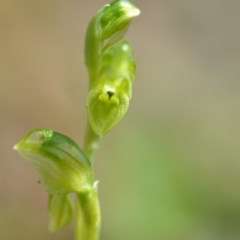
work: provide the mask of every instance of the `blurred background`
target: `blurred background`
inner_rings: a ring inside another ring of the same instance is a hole
[[[102,212],[102,240],[235,240],[240,239],[240,150],[239,143],[240,129],[239,125],[240,117],[240,46],[239,14],[240,2],[236,0],[221,1],[217,0],[135,0],[134,3],[142,10],[142,14],[133,22],[126,37],[134,47],[137,64],[137,74],[134,89],[134,94],[128,114],[118,127],[103,139],[95,164],[97,178],[101,181],[99,187]],[[39,1],[23,0],[0,0],[0,208],[0,239],[5,240],[65,240],[73,239],[73,225],[57,234],[48,233],[47,196],[39,183],[37,176],[30,165],[21,158],[11,147],[33,128],[50,128],[69,136],[82,145],[86,120],[86,101],[88,86],[88,78],[83,59],[83,41],[88,22],[96,11],[107,2],[103,0],[43,0]]]

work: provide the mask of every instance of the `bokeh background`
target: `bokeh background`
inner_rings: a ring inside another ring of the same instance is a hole
[[[141,16],[134,21],[126,37],[133,43],[137,65],[137,74],[134,90],[134,95],[129,112],[121,124],[103,139],[95,164],[96,176],[100,181],[99,187],[102,210],[102,240],[232,240],[240,239],[240,150],[239,146],[240,134],[240,78],[240,28],[240,1],[234,0],[223,1],[217,0],[135,0],[134,2],[142,11]],[[73,239],[73,225],[58,234],[52,234],[47,231],[47,195],[38,183],[38,179],[31,166],[17,155],[11,147],[33,128],[50,128],[63,133],[82,143],[86,121],[86,99],[88,87],[87,74],[83,59],[83,41],[88,22],[94,13],[106,2],[102,0],[89,1],[85,0],[43,0],[39,1],[27,0],[0,0],[0,203],[0,239],[5,240],[65,240]]]

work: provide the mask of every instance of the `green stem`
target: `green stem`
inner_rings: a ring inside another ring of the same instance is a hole
[[[76,222],[76,240],[98,240],[100,232],[100,226],[101,216],[98,195],[96,181],[93,187],[90,192],[83,193],[79,193],[77,196]],[[84,150],[88,157],[92,164],[94,155],[99,146],[100,138],[98,135],[96,135],[88,124],[84,144]]]
[[[99,239],[100,227],[100,211],[98,198],[97,187],[94,187],[91,192],[79,194],[77,196],[77,201],[76,232],[76,240],[97,240]]]
[[[85,137],[84,146],[84,150],[86,154],[91,162],[92,164],[94,156],[94,155],[97,150],[99,146],[100,140],[100,136],[99,136],[95,133],[94,132],[88,123]]]

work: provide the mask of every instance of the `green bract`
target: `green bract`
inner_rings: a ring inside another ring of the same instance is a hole
[[[48,192],[52,194],[61,194],[71,192],[82,192],[87,191],[92,188],[93,182],[92,169],[89,160],[75,142],[68,137],[48,129],[38,129],[30,132],[16,145],[14,147],[22,156],[25,159],[32,163],[33,166],[36,170],[40,178],[41,183]]]
[[[103,136],[123,118],[128,108],[129,104],[132,94],[132,86],[135,76],[135,61],[134,61],[131,47],[126,40],[122,40],[107,49],[104,53],[97,81],[93,82],[89,92],[88,99],[88,116],[90,125],[96,134]]]

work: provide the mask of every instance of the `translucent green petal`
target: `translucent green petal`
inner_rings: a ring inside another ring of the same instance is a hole
[[[73,206],[71,200],[67,195],[68,194],[49,194],[48,211],[50,219],[49,226],[49,230],[52,232],[58,231],[62,229],[67,225],[71,223],[73,216]]]

